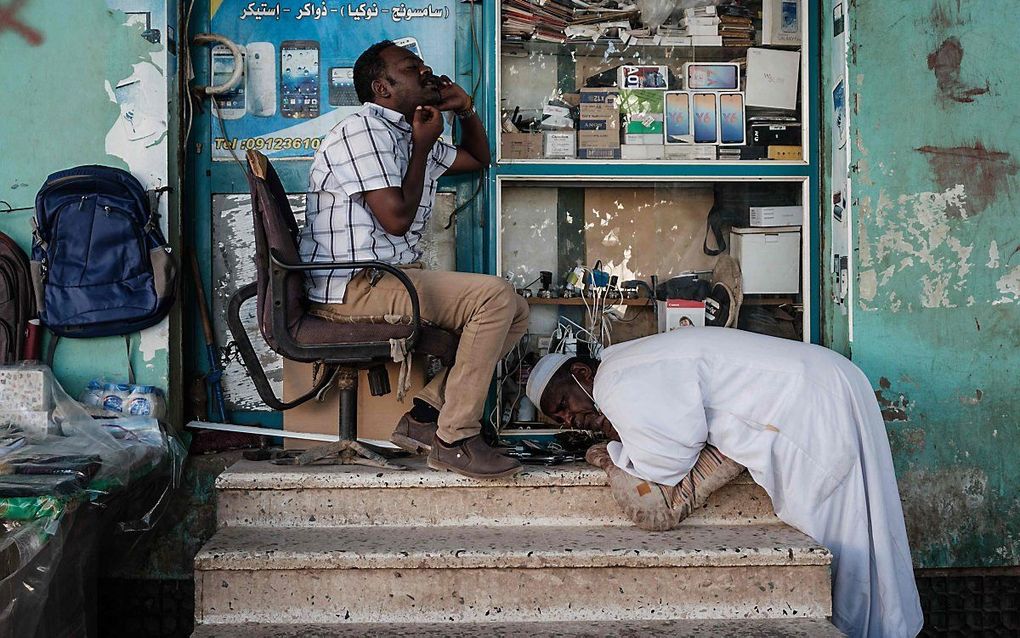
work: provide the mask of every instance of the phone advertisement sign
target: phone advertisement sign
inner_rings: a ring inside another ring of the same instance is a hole
[[[240,47],[242,74],[236,88],[215,98],[212,108],[212,159],[223,161],[243,156],[246,150],[255,149],[274,159],[311,158],[324,135],[336,124],[362,107],[354,89],[353,66],[359,55],[372,44],[387,39],[416,53],[439,75],[455,76],[455,0],[356,3],[331,1],[250,2],[246,0],[211,0],[211,31],[223,35]],[[227,83],[237,67],[237,59],[227,46],[217,45],[211,49],[212,84]]]

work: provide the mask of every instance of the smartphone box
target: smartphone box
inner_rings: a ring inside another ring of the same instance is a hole
[[[576,158],[576,133],[572,131],[567,132],[553,131],[544,132],[544,156],[547,158]]]
[[[668,67],[664,65],[622,65],[618,68],[617,85],[621,90],[642,89],[663,90],[668,89],[668,80],[669,74]]]
[[[803,206],[749,206],[750,216],[750,225],[753,227],[770,227],[801,226],[803,223]]]
[[[801,236],[801,226],[787,226],[771,228],[732,228],[730,234],[730,253],[740,264],[743,294],[796,294],[800,292]]]
[[[767,147],[768,151],[767,158],[771,160],[790,161],[803,161],[803,150],[801,146],[772,145]]]
[[[622,144],[620,148],[621,152],[621,159],[628,160],[660,160],[664,159],[665,146],[661,144]]]
[[[620,90],[621,113],[623,120],[624,133],[629,134],[656,135],[660,137],[660,141],[649,143],[660,143],[664,128],[663,124],[665,100],[665,90],[632,89],[634,90]]]
[[[517,132],[519,133],[501,133],[501,159],[537,159],[543,157],[543,145],[544,139],[542,133]]]
[[[617,89],[597,88],[581,88],[579,98],[579,104],[580,120],[603,120],[618,119],[620,112],[620,93]]]
[[[684,82],[686,90],[709,91],[737,91],[740,87],[740,66],[736,63],[710,63],[688,62],[683,65],[683,72]]]
[[[746,78],[745,94],[747,106],[792,110],[796,109],[799,83],[801,53],[797,51],[758,48],[752,47],[747,49]]]
[[[665,159],[669,160],[688,161],[708,161],[716,159],[717,147],[711,144],[686,144],[682,145],[673,144],[665,146]]]
[[[687,327],[705,327],[705,302],[682,299],[668,299],[664,302],[656,301],[659,307],[658,320],[660,333]]]
[[[799,46],[801,42],[801,17],[802,13],[801,0],[763,0],[762,7],[762,22],[761,37],[763,45],[778,46]]]
[[[720,92],[717,99],[718,103],[719,141],[719,146],[742,146],[746,144],[746,116],[743,92]]]
[[[718,98],[715,92],[700,91],[692,94],[691,116],[694,142],[698,144],[717,144],[719,140],[719,127]]]
[[[694,142],[693,129],[693,123],[691,117],[691,94],[685,91],[669,91],[665,93],[664,103],[664,144],[688,144]]]
[[[657,134],[653,133],[649,134],[641,133],[625,133],[623,137],[623,143],[627,145],[653,145],[658,146],[663,144],[663,136],[661,132]]]
[[[781,145],[800,145],[802,138],[802,128],[800,123],[781,124],[773,123],[752,123],[750,127],[750,136],[748,141],[750,145],[760,146]]]
[[[582,130],[577,133],[578,157],[582,159],[621,159],[619,131],[615,129],[609,130]]]

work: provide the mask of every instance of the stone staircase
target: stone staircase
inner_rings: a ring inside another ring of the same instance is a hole
[[[426,469],[419,459],[403,472],[357,467],[284,468],[267,463],[239,462],[218,478],[218,532],[195,558],[196,636],[533,636],[841,636],[825,619],[830,613],[829,552],[775,518],[768,496],[745,475],[718,492],[677,531],[648,533],[633,527],[616,508],[600,470],[584,465],[528,469],[510,481],[483,482]]]

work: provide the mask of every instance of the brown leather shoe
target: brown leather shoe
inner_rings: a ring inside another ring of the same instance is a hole
[[[500,454],[486,443],[480,435],[475,435],[448,447],[437,440],[433,445],[427,459],[428,466],[433,469],[450,471],[476,479],[494,479],[515,476],[521,469],[521,464],[516,460]]]
[[[437,423],[433,422],[426,423],[415,420],[408,412],[403,415],[390,437],[390,441],[402,449],[413,454],[422,454],[429,453],[432,448],[432,442],[437,430]]]

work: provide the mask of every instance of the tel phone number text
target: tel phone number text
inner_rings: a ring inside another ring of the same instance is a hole
[[[213,140],[214,148],[218,150],[239,150],[243,151],[252,150],[282,151],[289,150],[317,150],[322,139],[317,137],[293,138],[281,137],[265,138],[227,139],[220,137]]]

